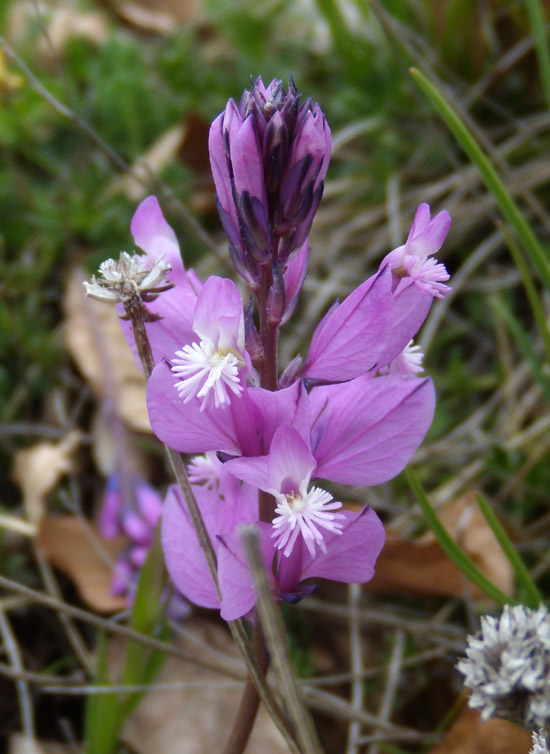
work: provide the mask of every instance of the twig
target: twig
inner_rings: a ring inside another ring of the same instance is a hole
[[[389,733],[400,737],[404,740],[415,741],[422,741],[426,738],[414,729],[389,723],[382,723],[377,716],[362,710],[354,710],[347,701],[331,693],[315,688],[304,686],[304,691],[307,704],[310,708],[320,710],[337,718],[349,721],[358,721],[367,726],[374,728],[378,726]]]
[[[19,678],[15,681],[19,700],[22,727],[26,740],[31,741],[35,739],[35,733],[34,716],[30,692],[28,682],[21,678]],[[2,635],[5,649],[15,672],[20,673],[24,670],[18,646],[10,625],[3,608],[2,602],[0,599],[0,632]]]
[[[257,528],[252,525],[242,526],[242,536],[258,597],[257,608],[274,670],[287,711],[296,731],[296,736],[303,754],[319,754],[322,750],[310,716],[305,706],[301,690],[294,676],[286,634],[280,612],[275,606],[262,561]],[[293,751],[299,751],[294,747]]]
[[[400,672],[402,664],[402,659],[405,642],[405,633],[401,630],[395,631],[395,640],[391,658],[387,674],[387,681],[385,691],[381,703],[379,713],[379,719],[381,723],[387,723],[389,720],[396,690],[398,685]],[[369,754],[378,754],[378,747],[374,742],[369,748]],[[376,730],[375,736],[381,731]]]
[[[92,678],[94,674],[94,664],[86,646],[81,636],[68,615],[60,612],[57,615],[65,631],[68,640],[72,648],[86,672],[88,677]],[[61,599],[61,594],[50,565],[40,552],[36,546],[34,546],[34,553],[37,564],[47,591],[53,597],[57,599]]]
[[[361,593],[361,588],[359,584],[350,584],[348,588],[349,618],[350,648],[350,654],[352,674],[352,690],[351,707],[356,710],[361,710],[363,706],[363,686],[362,675],[363,669],[359,614],[358,609]],[[346,754],[358,754],[358,742],[361,730],[361,721],[353,720],[349,726]]]
[[[26,597],[32,602],[66,614],[96,627],[105,632],[121,636],[143,644],[155,650],[167,653],[182,660],[190,662],[209,670],[240,680],[245,680],[244,675],[233,669],[225,669],[214,663],[198,658],[196,652],[190,652],[167,643],[142,634],[127,627],[99,617],[92,613],[76,607],[15,582],[0,575],[0,587],[12,592]]]

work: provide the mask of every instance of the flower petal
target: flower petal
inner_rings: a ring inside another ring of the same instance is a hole
[[[314,333],[308,358],[302,374],[307,379],[342,382],[355,378],[373,368],[378,362],[379,355],[383,348],[389,331],[392,326],[394,300],[391,290],[392,275],[388,266],[365,281],[346,298],[337,308],[333,307],[323,319]]]
[[[341,535],[328,533],[325,537],[326,553],[319,552],[313,559],[307,551],[304,553],[301,580],[311,577],[319,577],[347,583],[364,583],[370,580],[374,573],[374,566],[385,540],[384,527],[375,512],[368,505],[358,513],[347,511],[340,512],[345,518]],[[281,559],[281,571],[285,566],[285,559]]]
[[[373,486],[389,480],[402,471],[418,447],[431,423],[435,405],[434,389],[430,379],[407,378],[391,375],[377,378],[360,377],[348,383],[314,388],[310,394],[311,416],[311,445],[317,464],[315,476],[346,484]]]
[[[218,410],[208,407],[205,411],[200,410],[202,401],[196,398],[185,404],[179,397],[177,390],[174,386],[175,378],[168,364],[164,361],[156,366],[148,383],[147,390],[147,402],[150,421],[154,432],[159,438],[173,449],[186,453],[199,453],[211,450],[235,454],[240,454],[239,432],[235,426],[233,411],[229,410]],[[236,397],[233,402],[244,400]]]
[[[217,608],[220,604],[214,582],[211,576],[206,559],[178,488],[172,485],[169,490],[165,501],[162,522],[161,533],[162,545],[165,557],[167,569],[176,587],[183,595],[196,604],[208,608]],[[207,511],[202,510],[204,518]]]
[[[135,212],[131,222],[131,231],[136,244],[155,260],[165,256],[172,268],[172,272],[167,275],[168,279],[180,285],[186,282],[186,274],[176,236],[173,230],[166,221],[156,197],[152,195],[142,201]]]

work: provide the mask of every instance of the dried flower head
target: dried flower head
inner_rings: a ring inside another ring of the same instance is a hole
[[[146,301],[152,301],[160,292],[170,289],[173,285],[165,280],[165,273],[171,270],[171,265],[163,258],[158,259],[151,264],[151,260],[146,256],[136,254],[132,255],[122,251],[118,260],[108,259],[99,266],[99,278],[92,276],[92,283],[84,282],[87,295],[104,302],[123,302],[137,293]]]
[[[550,751],[546,737],[542,729],[537,733],[533,731],[532,736],[532,747],[529,754],[550,754]]]
[[[535,611],[519,605],[513,607],[506,605],[499,619],[485,615],[481,620],[481,633],[469,638],[465,658],[458,663],[457,668],[465,677],[464,684],[472,691],[469,701],[470,707],[479,709],[484,722],[492,717],[498,717],[521,723],[530,728],[545,728],[550,718],[550,615],[544,606]]]

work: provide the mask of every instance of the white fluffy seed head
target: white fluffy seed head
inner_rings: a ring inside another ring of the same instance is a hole
[[[529,728],[545,728],[550,720],[550,615],[545,607],[541,606],[537,611],[521,606],[506,605],[499,619],[485,615],[481,620],[481,630],[478,635],[469,637],[465,657],[459,661],[457,668],[464,676],[464,685],[471,690],[469,706],[479,710],[484,721],[492,717],[499,717],[521,723]]]

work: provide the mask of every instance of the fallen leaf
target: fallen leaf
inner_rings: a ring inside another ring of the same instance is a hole
[[[140,156],[125,174],[114,179],[107,188],[107,197],[121,192],[136,203],[140,201],[150,192],[151,176],[158,176],[170,164],[179,162],[188,167],[192,175],[192,188],[190,205],[193,210],[200,213],[213,212],[215,208],[215,190],[211,174],[208,147],[209,124],[201,116],[191,112],[183,122],[175,125],[166,131],[152,143],[144,154]]]
[[[115,12],[125,21],[144,30],[167,35],[176,33],[180,26],[198,20],[202,15],[203,0],[143,0],[139,1],[123,0],[108,0]]]
[[[61,477],[71,469],[71,455],[80,442],[81,435],[78,430],[72,430],[59,443],[41,442],[31,447],[17,452],[14,459],[13,478],[21,488],[25,513],[29,522],[36,526],[43,516],[46,508],[46,499],[48,495],[57,485]]]
[[[124,338],[114,306],[86,298],[82,282],[85,278],[81,270],[75,269],[69,275],[64,301],[66,316],[64,333],[67,347],[76,364],[91,386],[94,392],[100,399],[112,401],[117,414],[130,428],[143,432],[151,432],[145,400],[145,379],[138,367],[129,347]]]
[[[108,541],[103,539],[92,524],[85,524],[75,516],[46,517],[42,521],[37,535],[36,544],[39,550],[53,566],[71,579],[83,601],[99,612],[112,612],[127,608],[126,598],[111,594],[112,568],[110,564],[116,560],[126,541],[122,536]]]
[[[44,34],[37,47],[37,52],[43,61],[52,60],[62,52],[69,41],[76,37],[84,38],[94,44],[99,45],[107,39],[109,28],[108,20],[105,14],[99,11],[82,12],[77,6],[69,6],[64,7],[58,6],[52,14]]]
[[[447,733],[442,742],[430,750],[428,754],[528,754],[531,747],[531,736],[523,729],[507,721],[499,719],[492,719],[485,723],[481,721],[479,712],[465,706]]]
[[[366,585],[367,589],[379,592],[424,594],[448,596],[462,596],[465,590],[466,578],[441,548],[431,531],[417,540],[407,540],[389,529],[385,545],[377,562],[375,578]],[[471,490],[450,503],[438,512],[441,520],[449,533],[461,546],[483,574],[505,593],[509,594],[513,591],[514,579],[512,568],[476,503],[476,490]],[[473,596],[479,597],[483,594],[476,586],[470,585]]]
[[[164,754],[199,754],[223,751],[239,704],[242,687],[227,687],[227,680],[224,676],[188,663],[166,662],[154,682],[158,684],[189,683],[192,687],[149,692],[124,727],[122,737],[138,754],[157,752]],[[288,754],[288,748],[262,704],[246,751],[264,754]],[[199,620],[194,622],[186,620],[185,629],[196,636],[199,640],[234,658],[239,656],[226,629],[210,621]],[[184,640],[186,647],[201,655],[201,651],[195,644]],[[113,642],[112,651],[116,652],[117,644]],[[116,659],[110,663],[110,667],[116,666]],[[118,656],[122,655],[119,642]]]
[[[151,175],[158,175],[167,165],[176,160],[183,141],[186,135],[186,129],[184,124],[177,124],[164,132],[132,166],[126,174],[115,179],[110,185],[107,191],[108,195],[121,192],[133,201],[137,202],[144,198],[150,191],[150,181]]]
[[[11,4],[6,21],[6,37],[16,46],[28,37],[29,31],[36,23],[38,18],[42,31],[34,51],[36,62],[45,67],[51,67],[58,63],[67,43],[75,37],[85,38],[93,44],[99,45],[107,39],[109,32],[108,16],[100,10],[83,10],[79,3],[68,0],[48,0],[48,2],[37,2],[37,0],[19,0]]]

